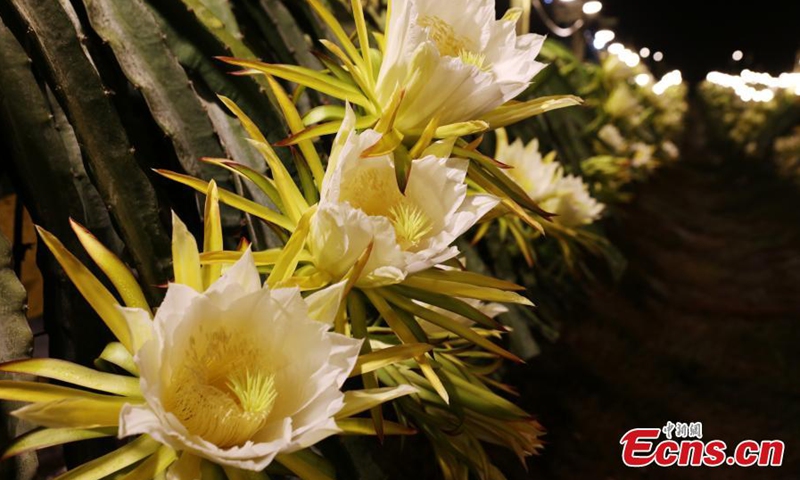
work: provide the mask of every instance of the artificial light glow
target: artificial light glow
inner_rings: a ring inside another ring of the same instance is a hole
[[[775,97],[775,93],[771,90],[763,90],[756,94],[760,96],[760,101],[767,102],[768,102],[772,101]]]
[[[600,30],[595,33],[594,40],[595,48],[600,49],[604,48],[606,45],[615,39],[615,33],[610,30]]]
[[[593,15],[598,13],[603,9],[603,4],[599,1],[592,0],[588,2],[583,5],[583,12],[587,15]]]
[[[738,62],[742,60],[744,56],[743,52],[741,50],[737,50],[733,53],[732,57],[734,61]]]
[[[663,60],[664,56],[662,52],[658,51],[653,54],[653,59],[655,62],[659,62]]]
[[[732,89],[741,100],[747,102],[758,102],[767,103],[775,99],[776,93],[782,90],[789,92],[794,91],[796,95],[800,95],[800,73],[783,73],[778,77],[774,77],[767,73],[754,72],[746,69],[738,76],[726,74],[719,72],[710,72],[707,76],[707,81],[716,85]]]
[[[640,64],[640,57],[634,52],[625,48],[620,54],[619,57],[628,67],[633,68]]]
[[[654,85],[652,89],[655,94],[660,96],[666,92],[670,88],[678,86],[682,84],[683,80],[681,71],[675,70],[664,75],[661,80]]]
[[[625,48],[622,44],[617,42],[612,44],[608,48],[609,53],[616,55],[619,55]]]
[[[639,55],[643,58],[649,58],[649,57],[651,53],[650,49],[645,47],[640,50]]]
[[[635,52],[625,47],[619,42],[613,44],[608,47],[608,52],[613,55],[617,56],[621,62],[625,63],[628,67],[633,68],[639,65],[641,61],[640,56]]]
[[[753,100],[754,96],[753,89],[747,89],[740,92],[739,96],[743,101],[748,102]]]
[[[636,84],[642,87],[646,86],[647,85],[652,82],[652,78],[649,74],[645,73],[643,73],[636,76],[635,79]]]

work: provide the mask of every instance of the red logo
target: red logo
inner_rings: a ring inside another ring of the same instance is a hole
[[[716,467],[724,465],[744,467],[780,467],[783,462],[785,443],[780,440],[769,440],[761,441],[745,440],[736,445],[731,454],[727,453],[728,447],[724,441],[718,440],[702,441],[702,424],[698,422],[690,424],[669,422],[662,428],[641,428],[633,429],[624,434],[620,441],[622,448],[622,461],[627,467],[640,468],[654,464],[660,467]]]

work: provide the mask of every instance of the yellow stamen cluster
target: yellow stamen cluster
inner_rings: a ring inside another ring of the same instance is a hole
[[[339,201],[348,201],[352,207],[361,210],[369,216],[386,216],[389,207],[403,201],[403,195],[398,188],[396,176],[392,170],[385,168],[366,168],[361,170],[349,181],[343,183]]]
[[[419,208],[407,202],[403,202],[395,206],[390,209],[390,219],[394,227],[398,241],[403,249],[407,249],[415,247],[432,229],[431,223],[427,215]]]
[[[445,21],[438,17],[434,16],[422,16],[417,22],[420,27],[428,29],[429,37],[436,45],[441,55],[459,58],[465,64],[474,66],[483,71],[489,70],[492,66],[485,64],[486,58],[485,54],[477,52],[473,42],[467,37],[458,35],[453,27]]]
[[[273,374],[259,365],[253,365],[252,358],[263,358],[257,345],[242,343],[241,339],[248,337],[232,333],[223,327],[210,332],[202,330],[191,337],[184,357],[172,374],[169,385],[162,398],[166,410],[174,415],[191,434],[197,435],[219,447],[226,448],[243,445],[264,427],[273,408],[278,394]]]
[[[462,51],[459,56],[463,63],[468,65],[472,65],[476,67],[480,70],[485,72],[491,70],[491,64],[486,64],[486,56],[487,55],[463,50]]]
[[[277,392],[275,388],[274,375],[261,373],[251,373],[249,369],[244,372],[235,372],[230,375],[227,385],[230,390],[237,398],[239,404],[244,411],[250,413],[259,414],[266,417],[273,408],[277,396]]]
[[[387,168],[371,168],[362,170],[349,181],[343,185],[340,195],[340,200],[349,202],[352,207],[357,208],[371,216],[383,216],[390,220],[394,228],[399,245],[404,250],[410,250],[415,248],[423,238],[431,232],[433,225],[426,213],[400,192],[394,172]]]

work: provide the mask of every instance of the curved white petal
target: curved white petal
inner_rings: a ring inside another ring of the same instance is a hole
[[[310,430],[297,436],[284,450],[285,453],[292,453],[309,447],[329,437],[337,434],[342,431],[332,418],[328,418],[322,425],[318,425],[314,430]]]
[[[121,408],[118,436],[121,438],[134,435],[145,434],[152,436],[158,440],[163,441],[159,436],[164,437],[161,433],[163,431],[160,420],[149,407],[145,406],[126,404]]]
[[[332,325],[339,310],[343,299],[343,296],[347,281],[345,280],[318,291],[306,297],[305,301],[308,306],[308,316],[313,319],[328,325]]]
[[[558,196],[551,200],[548,209],[557,215],[555,221],[565,226],[572,228],[590,224],[600,217],[605,207],[591,196],[586,185],[581,178],[570,175],[562,179],[557,190]]]
[[[348,104],[343,122],[335,139],[322,187],[320,198],[320,205],[339,202],[342,183],[352,170],[361,166],[362,154],[380,140],[381,135],[374,131],[368,130],[360,134],[355,132],[356,117],[352,109]]]
[[[396,123],[402,131],[419,134],[434,115],[440,115],[440,125],[474,120],[519,95],[544,65],[535,61],[545,37],[532,34],[516,36],[514,22],[506,20],[495,20],[495,2],[491,0],[392,0],[392,13],[387,27],[385,52],[377,83],[377,98],[384,106],[388,105],[398,89],[405,89],[405,96]]]
[[[450,245],[473,226],[500,201],[496,198],[485,195],[468,196],[466,180],[469,160],[428,155],[412,162],[405,191],[399,191],[392,154],[374,157],[364,156],[364,151],[378,139],[376,132],[368,131],[359,134],[352,131],[352,121],[347,120],[336,141],[346,137],[338,148],[333,172],[328,172],[323,190],[323,197],[311,224],[308,245],[316,267],[336,279],[343,279],[372,245],[370,254],[357,284],[362,288],[395,284],[402,281],[407,273],[420,271],[458,255],[458,250]],[[436,151],[449,149],[452,143],[442,142]]]
[[[120,415],[119,435],[148,434],[158,441],[181,452],[210,460],[217,464],[255,471],[263,470],[277,455],[303,448],[339,431],[332,419],[343,405],[342,386],[356,362],[362,341],[329,332],[329,324],[317,320],[329,321],[341,301],[343,284],[338,284],[303,299],[298,289],[270,289],[262,285],[250,252],[202,295],[183,285],[170,285],[165,302],[153,322],[153,334],[136,353],[135,360],[140,370],[140,384],[146,405],[124,405]],[[192,476],[191,455],[170,471],[171,478],[188,478]]]
[[[171,321],[176,320],[181,318],[188,307],[202,295],[192,288],[182,284],[169,284],[164,300],[158,309],[154,321],[169,325],[176,322]]]
[[[509,145],[501,144],[496,153],[496,159],[514,168],[503,171],[523,188],[530,197],[544,210],[555,214],[554,221],[564,226],[572,228],[590,224],[600,217],[604,207],[592,197],[587,186],[580,177],[565,175],[562,165],[550,155],[545,160],[539,151],[538,140],[534,139],[525,146],[519,138]],[[607,141],[615,141],[615,137],[619,133],[606,128],[603,133]]]
[[[223,274],[219,280],[209,287],[205,294],[222,308],[232,304],[242,297],[257,291],[261,288],[261,283],[259,274],[254,262],[251,250],[248,248],[239,260]]]
[[[387,218],[371,216],[346,204],[321,204],[312,222],[309,240],[309,248],[315,259],[315,265],[335,278],[344,278],[372,242],[372,251],[361,276],[357,282],[359,286],[370,285],[374,286],[397,283],[405,278],[403,267],[403,255],[397,243],[393,227]]]
[[[149,313],[139,308],[128,308],[117,305],[116,307],[125,319],[132,344],[133,351],[137,351],[152,337],[153,331],[153,324]]]
[[[500,203],[499,199],[491,195],[478,194],[466,196],[455,212],[447,218],[447,226],[436,235],[430,238],[421,245],[421,249],[413,253],[407,253],[407,270],[409,274],[421,271],[451,259],[459,255],[459,249],[450,246],[453,242],[471,228],[490,211]]]
[[[448,228],[450,219],[460,208],[467,195],[467,186],[465,181],[469,164],[469,160],[454,158],[438,158],[429,156],[424,158],[413,161],[406,189],[406,196],[410,199],[424,211],[431,222],[433,231],[440,231]]]

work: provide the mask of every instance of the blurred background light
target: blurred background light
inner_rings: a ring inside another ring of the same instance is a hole
[[[606,44],[614,40],[616,36],[614,32],[610,30],[600,30],[595,33],[594,39],[602,42]]]
[[[615,36],[614,32],[610,30],[600,30],[595,33],[593,43],[594,48],[598,50],[605,48],[607,44],[614,40]]]
[[[633,53],[632,55],[626,55],[626,57],[623,61],[627,64],[626,65],[632,68],[636,67],[640,62],[640,58],[637,54]]]
[[[603,4],[599,1],[594,0],[587,2],[583,5],[583,12],[588,15],[593,15],[598,13],[603,9]]]
[[[652,78],[649,74],[645,73],[643,73],[636,76],[635,79],[636,84],[642,87],[646,86],[647,85],[652,82]]]
[[[667,91],[670,88],[678,86],[683,83],[683,78],[681,70],[674,70],[664,75],[652,88],[652,91],[658,95],[661,95]]]
[[[738,62],[742,60],[744,56],[743,52],[740,50],[736,50],[735,52],[734,50],[732,57],[734,61]]]
[[[624,46],[620,43],[617,42],[610,45],[608,48],[609,53],[616,55],[618,55],[624,50]]]

